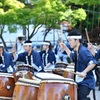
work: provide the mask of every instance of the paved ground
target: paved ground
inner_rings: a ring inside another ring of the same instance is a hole
[[[100,89],[99,91],[97,86],[95,90],[96,94],[96,100],[100,100]],[[91,100],[95,100],[93,98],[93,92],[91,90],[90,96]]]

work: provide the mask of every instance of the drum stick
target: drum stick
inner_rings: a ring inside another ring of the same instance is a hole
[[[67,72],[80,76],[80,74],[75,72],[71,70],[66,69],[58,68],[58,70],[66,71]]]
[[[54,70],[58,71],[56,70],[61,71],[65,71],[76,75],[80,76],[80,74],[75,72],[71,70],[69,70],[65,68],[66,69],[62,68],[55,68],[53,69],[44,69],[45,72],[52,72]]]
[[[62,24],[60,25],[61,29],[61,33],[60,37],[61,39],[61,43],[63,43],[63,27],[62,29],[63,25]]]
[[[85,28],[86,35],[88,43],[90,43],[89,34],[88,36],[87,28]]]
[[[14,72],[12,73],[13,75],[15,83],[16,82],[18,81],[18,77],[16,76]]]

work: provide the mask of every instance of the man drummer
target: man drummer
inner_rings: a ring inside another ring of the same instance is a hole
[[[39,53],[32,49],[32,42],[28,40],[26,41],[25,41],[23,45],[24,45],[24,48],[25,52],[18,54],[18,57],[17,55],[13,58],[16,59],[17,62],[22,62],[29,65],[33,66],[34,70],[34,71],[39,72],[41,69],[42,71],[42,67],[43,68],[41,59]]]
[[[2,43],[0,43],[0,72],[6,73],[10,73],[15,71],[13,67],[14,65],[13,60],[11,56],[11,54],[4,50],[4,47]]]
[[[73,63],[74,61],[75,65],[75,72],[78,72],[79,76],[77,76],[79,77],[75,76],[75,81],[77,82],[78,86],[78,100],[89,100],[89,98],[87,98],[87,97],[92,89],[95,89],[95,79],[93,73],[94,72],[92,72],[95,67],[97,63],[96,61],[91,54],[87,48],[83,46],[81,42],[82,42],[82,36],[80,32],[76,29],[74,29],[68,34],[68,38],[67,36],[70,45],[73,49],[73,51],[70,51],[67,46],[63,43],[60,44],[61,48],[66,51],[66,52],[70,58]]]

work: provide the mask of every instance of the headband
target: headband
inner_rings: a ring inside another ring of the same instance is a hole
[[[41,44],[46,45],[50,45],[50,43],[48,42],[44,42]]]
[[[82,36],[67,36],[67,39],[82,39]]]

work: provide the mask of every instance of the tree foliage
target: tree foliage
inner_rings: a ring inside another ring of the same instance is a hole
[[[100,0],[65,0],[63,1],[67,3],[65,4],[72,4],[72,3],[76,5],[82,5],[87,4],[88,5],[92,5],[97,4],[95,5],[100,5]]]
[[[71,23],[72,23],[73,27],[77,22],[78,21],[80,21],[85,19],[86,18],[86,14],[84,10],[82,8],[80,9],[73,10],[64,4],[63,5],[62,0],[38,0],[38,2],[35,2],[35,9],[33,9],[32,13],[34,16],[34,21],[35,23],[36,19],[42,24],[46,25],[47,28],[52,26],[53,28],[57,28],[58,23],[62,21],[63,20],[65,20]]]
[[[17,9],[20,9],[24,7],[24,4],[20,2],[19,2],[16,0],[1,0],[0,3],[1,4],[0,9],[0,24],[14,24],[17,19],[16,12]]]
[[[51,29],[56,28],[60,28],[58,23],[64,20],[68,21],[72,26],[73,27],[80,21],[85,20],[86,16],[86,15],[85,11],[81,8],[77,9],[73,9],[69,8],[69,5],[66,5],[67,3],[66,4],[61,1],[63,0],[33,0],[33,2],[31,4],[27,5],[25,5],[17,0],[1,0],[0,3],[0,25],[7,25],[11,26],[11,25],[15,24],[23,26],[27,28],[26,26],[32,24],[33,24],[33,30],[31,34],[30,34],[28,38],[31,39],[36,33],[37,26],[38,27],[45,26],[46,30],[45,31],[45,36]],[[14,25],[12,28],[16,29]],[[9,28],[11,30],[10,26]],[[19,0],[21,1],[23,0]],[[24,0],[23,1],[24,3]],[[28,31],[29,33],[29,30]]]
[[[17,19],[16,12],[17,9],[21,9],[24,8],[24,4],[16,0],[1,0],[0,3],[0,37],[5,47],[6,47],[6,45],[5,41],[2,36],[4,27],[6,25],[10,25],[14,24]]]

